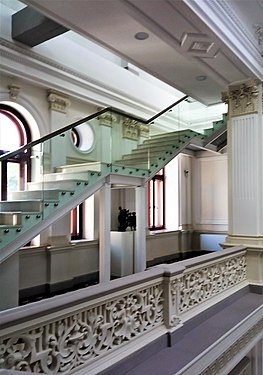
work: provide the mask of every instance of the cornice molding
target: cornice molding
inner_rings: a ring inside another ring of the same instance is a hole
[[[57,62],[51,59],[3,38],[0,38],[0,46],[1,70],[6,73],[28,81],[40,86],[57,91],[62,92],[70,98],[73,97],[80,100],[89,102],[97,107],[105,107],[109,106],[116,107],[128,113],[132,113],[136,116],[147,119],[158,112],[160,108],[151,107],[151,103],[137,100],[133,97],[129,97],[126,89],[125,94],[111,86],[102,83],[85,74]],[[180,111],[180,117],[169,112],[158,121],[158,125],[165,131],[175,130],[177,128],[189,128],[189,123],[186,110],[186,116]],[[199,126],[200,120],[198,117],[197,125],[191,120],[191,126]],[[215,120],[211,118],[211,122]]]
[[[4,57],[12,62],[19,63],[38,72],[37,76],[34,72],[30,75],[30,81],[34,73],[34,83],[40,83],[42,87],[44,82],[48,88],[52,88],[64,92],[68,95],[87,101],[97,106],[115,106],[125,111],[132,110],[141,117],[144,115],[146,119],[156,113],[160,109],[151,108],[146,106],[142,103],[133,101],[135,100],[127,94],[125,96],[120,92],[114,89],[114,87],[103,84],[103,82],[93,79],[88,75],[79,72],[31,50],[24,48],[19,45],[0,37],[0,57]],[[53,82],[54,87],[50,87],[50,80],[45,80],[41,77],[41,73],[56,77]],[[14,68],[14,64],[10,63],[7,68],[7,74],[13,74],[18,72]],[[69,88],[69,83],[76,85],[76,90],[73,92]],[[26,76],[24,70],[20,75],[23,80]],[[55,82],[55,79],[61,80],[61,83]],[[77,88],[77,86],[83,89],[81,92]]]

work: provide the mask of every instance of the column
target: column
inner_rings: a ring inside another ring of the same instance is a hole
[[[135,188],[136,212],[136,229],[135,233],[134,256],[134,273],[141,272],[146,269],[146,229],[147,223],[146,214],[147,210],[146,187],[144,186],[140,186]]]
[[[105,183],[103,187],[100,190],[100,204],[99,227],[99,277],[101,283],[109,282],[111,274],[111,246],[110,242],[111,220],[111,188],[109,183]]]
[[[228,92],[223,93],[223,99],[228,105],[228,164],[229,168],[228,172],[229,188],[229,227],[226,245],[234,246],[240,244],[263,250],[263,141],[263,126],[262,103],[262,83],[250,80],[229,86]]]

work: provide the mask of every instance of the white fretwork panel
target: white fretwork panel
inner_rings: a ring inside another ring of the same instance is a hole
[[[186,273],[181,277],[172,282],[171,292],[171,296],[173,303],[178,305],[178,309],[179,315],[197,306],[224,291],[246,280],[247,268],[246,255],[240,255],[235,257],[223,260],[223,261],[212,265],[195,269]]]
[[[0,368],[54,375],[62,373],[69,374],[72,370],[88,364],[94,360],[121,346],[163,324],[163,289],[161,284],[157,284],[116,298],[53,321],[13,335],[0,342]]]

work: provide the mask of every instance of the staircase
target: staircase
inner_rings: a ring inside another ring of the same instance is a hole
[[[9,257],[42,231],[55,222],[102,187],[107,176],[114,174],[144,178],[146,181],[150,179],[172,159],[186,148],[209,149],[217,153],[219,146],[214,142],[226,134],[226,118],[214,123],[212,128],[202,134],[189,130],[179,131],[152,136],[126,154],[122,155],[120,159],[109,162],[84,162],[56,167],[53,173],[44,173],[40,181],[31,182],[27,184],[26,191],[17,191],[12,194],[11,201],[0,201],[0,263]],[[61,136],[61,131],[53,136]],[[52,133],[48,139],[53,139]]]
[[[150,179],[171,160],[185,149],[196,150],[208,150],[214,152],[219,152],[226,144],[227,140],[226,129],[227,131],[226,120],[227,122],[226,114],[224,114],[222,120],[213,122],[212,127],[204,130],[204,133],[199,133],[189,129],[185,130],[155,135],[140,144],[128,154],[123,155],[122,159],[114,161],[116,168],[116,172],[119,172],[118,165],[125,167],[133,167],[145,169],[149,170],[149,175],[148,179]]]

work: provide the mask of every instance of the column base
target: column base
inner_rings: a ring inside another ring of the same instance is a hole
[[[262,290],[263,284],[263,236],[256,237],[236,236],[232,236],[228,235],[225,242],[220,245],[225,248],[241,245],[247,247],[247,277],[249,284],[254,286],[258,290]]]
[[[224,248],[226,248],[236,246],[245,246],[251,248],[263,249],[263,236],[240,236],[228,235],[226,238],[225,242],[220,245]]]

